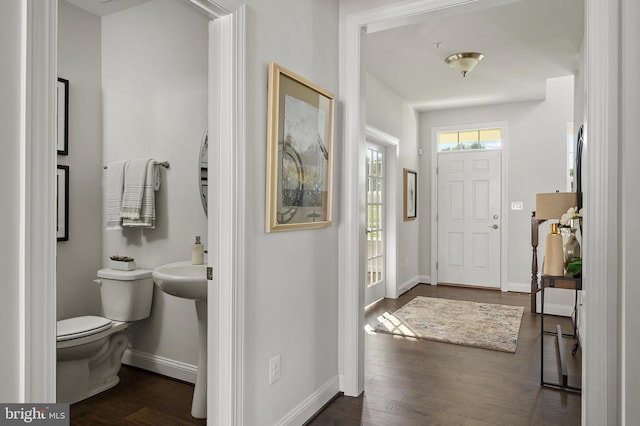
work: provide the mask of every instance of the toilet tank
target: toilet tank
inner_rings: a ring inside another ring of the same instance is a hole
[[[149,317],[151,307],[153,292],[152,270],[137,269],[129,271],[125,271],[109,269],[102,269],[97,272],[103,310],[103,315],[107,318],[118,321],[136,321]]]

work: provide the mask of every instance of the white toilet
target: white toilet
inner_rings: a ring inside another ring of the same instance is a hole
[[[122,356],[128,345],[129,337],[127,330],[130,322],[147,318],[150,314],[153,290],[152,270],[140,270],[123,271],[108,269],[100,269],[97,274],[98,278],[94,281],[99,283],[104,317],[86,316],[57,321],[57,402],[74,403],[90,397],[110,388],[119,383],[118,373],[121,365]]]

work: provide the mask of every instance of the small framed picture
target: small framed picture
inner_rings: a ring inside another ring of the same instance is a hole
[[[58,78],[57,87],[57,155],[68,155],[68,137],[69,133],[68,129],[69,111],[69,81],[62,78]]]
[[[416,171],[404,168],[404,173],[404,221],[413,220],[417,219],[417,173]]]
[[[69,237],[68,228],[69,230],[69,166],[63,165],[58,165],[56,175],[56,205],[57,241],[68,241]]]

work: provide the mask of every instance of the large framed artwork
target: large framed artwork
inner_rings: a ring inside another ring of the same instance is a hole
[[[58,165],[56,173],[56,205],[57,241],[68,241],[69,237],[68,228],[69,230],[69,166],[63,165]]]
[[[333,94],[275,63],[271,63],[269,67],[268,142],[267,163],[267,191],[266,232],[327,227],[331,225],[332,213],[333,124],[334,104]]]
[[[404,209],[404,219],[405,221],[417,219],[417,172],[406,168],[404,170]]]
[[[68,133],[69,113],[69,81],[60,77],[57,80],[57,155],[68,155],[68,139],[69,131]]]

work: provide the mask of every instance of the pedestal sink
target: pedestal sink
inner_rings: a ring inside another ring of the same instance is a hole
[[[197,373],[191,412],[192,416],[196,418],[207,418],[206,410],[207,350],[207,292],[206,265],[192,265],[190,261],[182,261],[160,266],[154,269],[152,273],[155,284],[164,292],[177,297],[194,300],[198,322],[199,336],[199,345]]]

